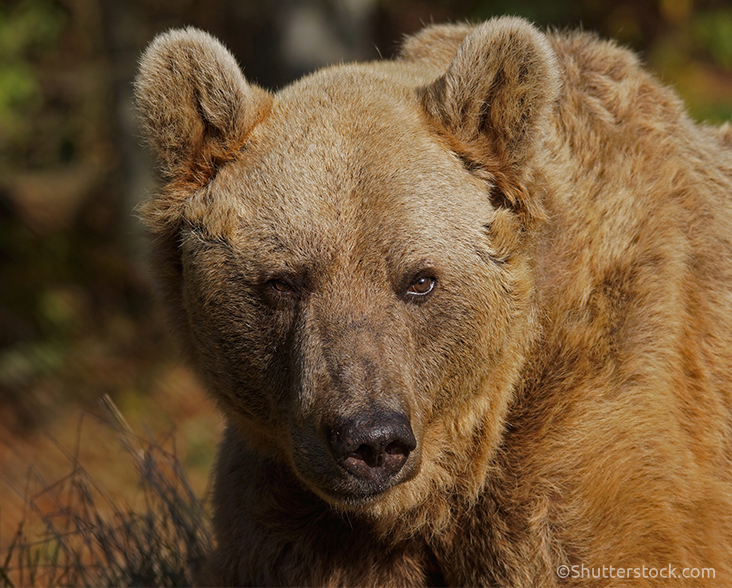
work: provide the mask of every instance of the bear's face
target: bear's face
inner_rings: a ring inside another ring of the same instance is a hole
[[[487,228],[495,217],[484,182],[472,176],[411,109],[389,100],[373,100],[349,90],[348,102],[337,97],[341,81],[337,77],[308,80],[307,96],[322,98],[304,108],[297,88],[274,104],[270,116],[255,129],[241,158],[224,166],[187,211],[181,234],[184,302],[200,362],[228,411],[265,429],[266,443],[288,457],[300,477],[330,499],[358,501],[417,474],[424,432],[433,411],[452,404],[450,379],[472,364],[489,371],[499,355],[506,332],[505,274],[490,242]],[[350,434],[363,442],[339,454],[337,437]],[[358,462],[384,460],[383,467]]]
[[[446,106],[453,98],[449,77],[419,63],[353,65],[321,71],[271,97],[236,77],[230,55],[213,40],[195,31],[172,33],[148,50],[138,82],[138,101],[171,183],[148,209],[148,222],[159,235],[161,268],[185,347],[230,421],[264,454],[287,463],[301,481],[321,497],[341,507],[367,507],[416,482],[426,493],[430,484],[417,482],[455,466],[444,440],[481,431],[497,443],[504,411],[526,340],[531,286],[523,236],[532,204],[520,201],[527,189],[514,169],[532,150],[512,138],[455,128]],[[544,115],[537,106],[534,119],[524,114],[519,124],[534,124]],[[160,107],[176,91],[184,104]],[[454,110],[471,119],[472,100]],[[500,151],[510,144],[516,161]],[[170,55],[186,64],[172,69]]]

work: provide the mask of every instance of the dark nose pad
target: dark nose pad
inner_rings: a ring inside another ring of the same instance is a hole
[[[416,448],[416,443],[409,420],[404,414],[393,412],[377,412],[362,414],[352,419],[342,422],[331,430],[329,439],[334,457],[339,464],[353,476],[376,485],[384,484],[401,470],[407,460],[409,453]]]

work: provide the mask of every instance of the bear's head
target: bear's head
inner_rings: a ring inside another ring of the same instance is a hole
[[[541,147],[558,91],[557,67],[546,37],[524,21],[500,18],[477,27],[433,27],[407,41],[401,60],[324,68],[273,95],[246,81],[231,54],[215,38],[191,28],[159,35],[144,55],[136,85],[137,101],[147,135],[158,155],[166,185],[142,212],[154,238],[156,267],[164,298],[187,355],[230,422],[255,450],[289,467],[305,486],[336,507],[377,513],[389,508],[402,510],[431,497],[443,484],[463,484],[473,492],[482,484],[491,454],[498,445],[512,392],[535,327],[531,257],[533,227],[542,221]]]

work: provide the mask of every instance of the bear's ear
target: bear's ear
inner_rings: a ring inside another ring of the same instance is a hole
[[[262,89],[247,83],[234,57],[217,39],[202,31],[190,27],[185,29],[171,30],[156,37],[142,56],[138,74],[134,84],[136,101],[146,135],[160,159],[163,175],[170,179],[188,175],[203,179],[214,170],[217,163],[231,158],[241,147],[254,126],[267,115],[272,97]]]
[[[514,205],[523,205],[531,209],[531,202],[520,202],[528,196],[521,191],[522,177],[530,173],[526,168],[541,141],[559,91],[559,74],[554,53],[545,35],[523,19],[513,18],[497,18],[476,27],[464,38],[445,74],[421,91],[422,104],[428,115],[457,151],[472,166],[483,166],[501,176],[501,193]]]
[[[403,42],[400,53],[400,59],[407,61],[419,61],[428,63],[443,71],[447,69],[454,58],[458,48],[474,27],[466,24],[442,24],[426,27],[414,35],[407,37]]]

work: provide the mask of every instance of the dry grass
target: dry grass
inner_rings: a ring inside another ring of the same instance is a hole
[[[36,471],[31,471],[26,489],[13,488],[24,497],[27,511],[17,531],[8,544],[0,550],[0,586],[190,586],[196,569],[211,546],[210,523],[204,503],[194,494],[177,457],[172,435],[162,442],[137,436],[107,397],[103,403],[109,418],[104,420],[116,433],[125,452],[131,459],[139,476],[141,501],[138,507],[120,504],[98,484],[77,459],[78,450],[72,454],[59,447],[69,460],[71,472],[54,483],[47,485]],[[33,495],[28,491],[32,477],[43,488]],[[41,530],[26,534],[28,526]]]

